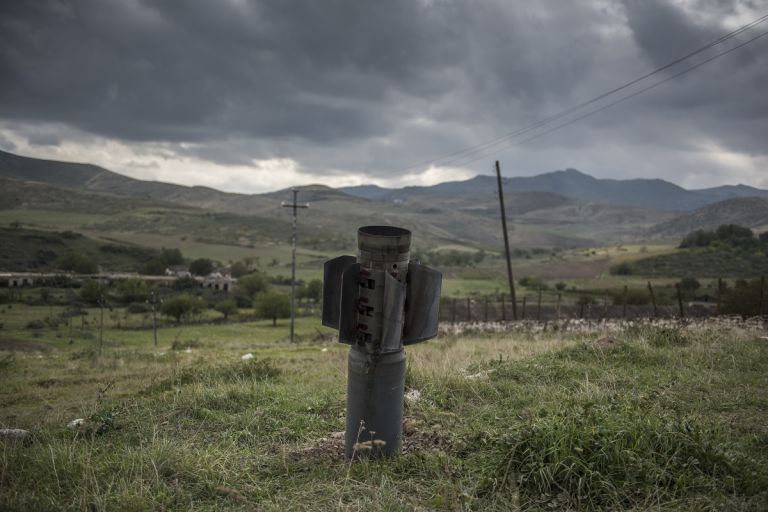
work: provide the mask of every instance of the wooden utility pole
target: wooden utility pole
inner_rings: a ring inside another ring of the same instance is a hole
[[[497,176],[498,192],[500,205],[503,235],[505,246],[508,279],[511,297],[513,320],[517,320],[517,308],[513,274],[511,264],[511,260],[505,211],[502,182],[499,161],[496,161],[495,166]]]
[[[298,204],[297,201],[298,188],[294,187],[292,190],[293,194],[293,200],[290,204],[283,202],[281,206],[291,208],[293,212],[292,225],[292,236],[291,240],[292,262],[291,293],[291,309],[290,332],[290,340],[292,344],[295,340],[295,296],[296,274],[296,257],[297,235],[297,208],[308,208],[309,204]]]
[[[647,285],[649,290],[650,296],[652,303],[653,307],[654,317],[658,317],[658,313],[657,306],[654,292],[650,281],[648,281]]]
[[[684,318],[684,311],[680,285],[679,283],[675,283],[675,286],[676,290],[679,309],[680,318]]]

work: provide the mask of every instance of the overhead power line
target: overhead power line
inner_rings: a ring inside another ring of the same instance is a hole
[[[404,172],[424,166],[437,164],[448,165],[461,161],[468,157],[506,143],[511,139],[525,134],[554,122],[634,85],[683,62],[741,34],[768,20],[767,13],[687,54],[675,59],[664,65],[632,80],[583,102],[504,135],[481,144],[473,146],[427,161],[401,169],[397,172]],[[762,36],[761,35],[724,53],[728,53],[745,45]],[[702,65],[716,58],[723,55],[718,55],[703,62]]]

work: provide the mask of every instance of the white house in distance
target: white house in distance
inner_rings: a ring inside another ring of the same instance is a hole
[[[188,267],[184,265],[174,265],[168,267],[165,271],[165,275],[178,278],[190,277],[192,276],[190,272]]]
[[[229,269],[225,267],[221,267],[216,269],[212,272],[203,278],[202,287],[228,292],[233,291],[236,283],[237,279],[231,277]]]

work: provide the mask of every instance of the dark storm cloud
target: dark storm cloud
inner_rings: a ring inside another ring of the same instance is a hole
[[[124,141],[168,142],[175,152],[226,164],[246,164],[253,159],[288,157],[316,174],[361,170],[371,176],[388,176],[420,161],[494,138],[602,92],[685,53],[728,31],[722,20],[751,8],[753,17],[763,14],[757,2],[640,0],[578,2],[538,1],[393,0],[389,1],[331,0],[316,2],[293,0],[229,1],[43,0],[31,2],[0,1],[0,121],[23,123],[49,122]],[[708,140],[751,155],[765,155],[764,135],[768,116],[768,38],[653,92],[531,145],[517,156],[520,171],[542,171],[597,160],[590,155],[602,146],[625,145],[626,160],[615,163],[618,168],[638,159],[631,154],[653,145],[659,152],[684,150]],[[46,133],[29,143],[56,143],[56,134]],[[485,173],[487,161],[472,168]],[[574,161],[554,160],[570,153]]]
[[[202,140],[245,134],[261,137],[303,137],[324,142],[346,137],[359,137],[386,132],[390,120],[372,111],[386,102],[388,92],[404,84],[425,97],[450,86],[428,78],[430,73],[458,57],[450,45],[430,43],[451,38],[452,27],[414,2],[295,2],[280,0],[256,4],[220,2],[139,2],[101,1],[87,2],[4,2],[2,17],[2,69],[6,78],[0,88],[0,115],[6,117],[61,120],[92,132],[138,140]]]

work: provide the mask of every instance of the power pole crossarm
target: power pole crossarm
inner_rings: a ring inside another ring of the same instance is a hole
[[[292,190],[293,194],[293,202],[289,204],[284,202],[280,204],[284,207],[292,208],[293,212],[292,225],[292,237],[291,241],[292,259],[291,297],[290,340],[292,344],[295,340],[295,295],[296,273],[296,257],[297,235],[297,208],[309,208],[309,204],[299,204],[297,201],[297,196],[299,189],[294,187]]]

